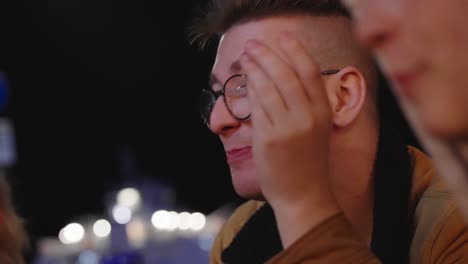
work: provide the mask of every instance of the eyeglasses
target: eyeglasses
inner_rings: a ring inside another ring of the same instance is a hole
[[[249,119],[251,113],[251,109],[248,102],[247,77],[245,74],[236,74],[229,77],[225,82],[222,89],[217,91],[210,89],[204,89],[201,94],[200,101],[201,116],[204,123],[208,126],[210,126],[210,117],[215,104],[219,97],[223,96],[224,103],[230,115],[240,121]],[[323,75],[330,75],[338,73],[341,70],[335,69],[337,70],[328,70],[320,72]]]

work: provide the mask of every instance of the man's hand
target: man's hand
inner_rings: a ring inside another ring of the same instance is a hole
[[[253,133],[253,156],[263,194],[274,210],[277,220],[281,237],[285,247],[292,243],[314,226],[339,211],[329,186],[330,168],[329,155],[331,127],[331,110],[319,67],[298,40],[290,33],[283,33],[280,39],[280,51],[275,51],[266,45],[255,40],[249,41],[246,46],[245,52],[241,57],[241,65],[247,76],[247,83],[252,113]]]

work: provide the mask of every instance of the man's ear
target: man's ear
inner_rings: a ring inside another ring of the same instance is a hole
[[[366,81],[362,73],[357,68],[349,66],[342,69],[336,74],[337,81],[334,85],[334,87],[331,91],[331,103],[333,118],[333,122],[334,126],[340,128],[347,127],[355,121],[361,112],[367,97],[367,90]]]

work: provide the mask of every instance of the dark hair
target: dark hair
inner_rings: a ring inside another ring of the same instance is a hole
[[[210,0],[207,11],[203,12],[194,20],[189,34],[191,43],[198,43],[201,48],[204,48],[208,41],[216,37],[219,37],[226,31],[234,25],[271,16],[305,15],[320,16],[337,16],[350,17],[349,13],[340,2],[339,0]]]

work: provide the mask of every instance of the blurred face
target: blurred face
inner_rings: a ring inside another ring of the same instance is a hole
[[[418,114],[421,123],[433,134],[451,140],[468,136],[468,73],[468,16],[466,12],[468,8],[468,0],[452,0],[448,1],[436,0],[343,0],[350,9],[355,19],[357,32],[361,40],[373,49],[385,73],[392,81],[396,94]]]
[[[252,158],[252,125],[249,119],[241,121],[232,117],[225,106],[222,97],[219,97],[214,107],[210,117],[210,129],[219,136],[224,146],[226,153],[226,157],[230,168],[233,185],[237,193],[243,197],[253,199],[263,199],[262,194],[256,176],[255,169],[255,165]],[[303,28],[310,28],[310,19],[300,17],[294,18],[286,18],[274,17],[237,25],[228,30],[223,36],[218,47],[217,56],[213,67],[211,76],[212,88],[215,91],[222,89],[223,83],[231,76],[242,72],[238,64],[238,60],[244,49],[245,44],[248,40],[255,39],[263,41],[279,52],[280,50],[277,40],[279,33],[284,31],[297,32]],[[319,36],[316,37],[315,42],[320,42]]]

